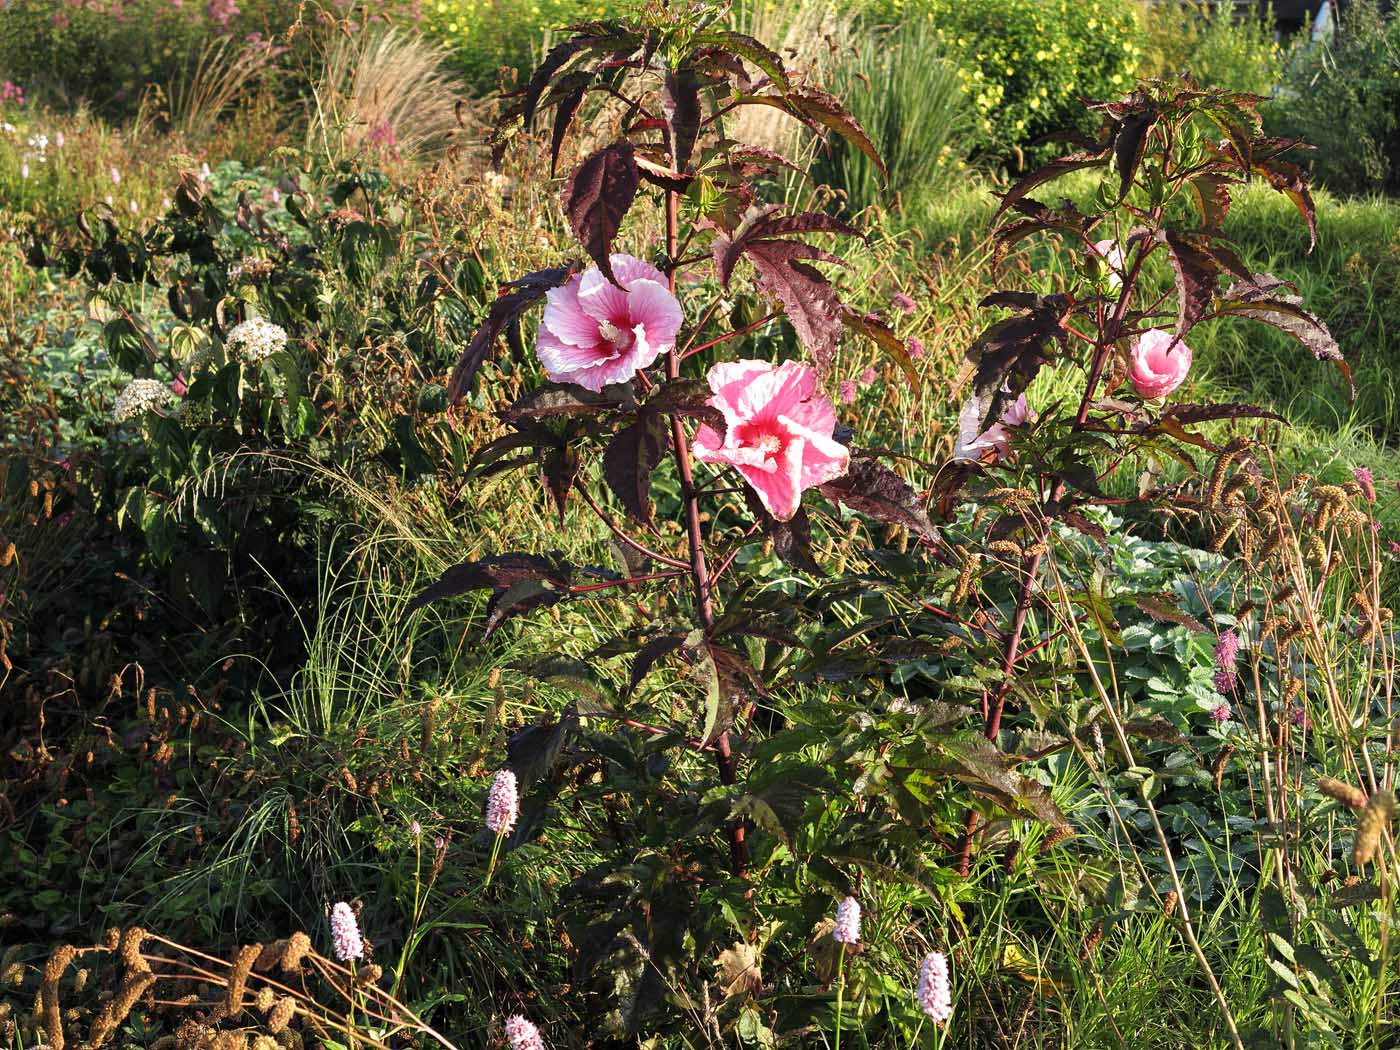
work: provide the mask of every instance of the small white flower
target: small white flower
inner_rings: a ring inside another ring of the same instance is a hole
[[[30,172],[29,166],[27,162],[22,162],[20,169],[20,174],[22,179],[28,179]]]
[[[137,202],[132,198],[129,202],[129,208],[132,213],[135,214],[139,212],[139,206]]]
[[[237,325],[229,332],[226,343],[229,349],[238,353],[250,362],[261,362],[284,348],[287,341],[287,333],[282,327],[259,318],[252,318]]]
[[[110,177],[113,185],[119,185],[121,181],[121,175],[117,168],[113,166],[110,169]]]
[[[153,379],[138,378],[133,380],[119,393],[112,406],[111,415],[114,422],[122,423],[150,411],[165,406],[172,396],[172,392],[165,384]]]

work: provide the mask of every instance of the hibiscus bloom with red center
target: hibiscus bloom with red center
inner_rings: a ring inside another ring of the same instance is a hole
[[[700,462],[733,465],[753,488],[766,510],[780,521],[792,518],[800,508],[801,492],[844,475],[849,467],[849,450],[832,437],[837,419],[831,402],[819,391],[816,374],[811,367],[792,361],[777,365],[753,359],[713,365],[707,378],[714,395],[707,403],[722,412],[726,426],[723,436],[704,423],[698,429],[693,448]]]

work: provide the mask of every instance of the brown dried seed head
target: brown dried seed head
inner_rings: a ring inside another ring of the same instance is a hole
[[[307,934],[299,931],[288,938],[286,948],[279,964],[283,972],[292,973],[300,972],[302,961],[311,951],[311,943]]]
[[[227,1030],[223,1030],[216,1033],[212,1041],[211,1050],[247,1050],[247,1037],[243,1032]]]
[[[1084,940],[1079,953],[1079,960],[1084,963],[1092,956],[1100,944],[1103,933],[1102,923],[1096,923],[1093,929]]]
[[[25,977],[25,968],[20,962],[14,962],[5,967],[0,973],[0,985],[16,988],[20,987]]]
[[[65,1042],[58,992],[59,981],[77,954],[75,946],[65,944],[55,948],[46,962],[39,994],[41,1017],[48,1044],[54,1050],[63,1050]]]
[[[1169,917],[1176,911],[1179,900],[1179,895],[1173,890],[1167,894],[1163,901],[1163,914]]]
[[[976,572],[982,559],[980,554],[969,554],[963,561],[951,599],[952,605],[960,605],[968,598]]]
[[[1394,794],[1388,790],[1381,790],[1374,795],[1359,818],[1354,847],[1354,860],[1358,866],[1364,866],[1373,860],[1377,852],[1384,832],[1389,825],[1395,811],[1396,803]]]
[[[266,1035],[259,1034],[254,1036],[251,1042],[251,1050],[279,1050],[278,1044],[276,1040]]]
[[[278,1001],[268,1017],[267,1022],[267,1029],[269,1033],[275,1035],[285,1030],[295,1014],[295,1001],[289,996]]]
[[[93,1024],[88,1041],[92,1048],[100,1047],[123,1022],[139,999],[156,980],[156,974],[147,971],[129,973],[119,988],[116,997],[104,1004]]]
[[[287,939],[280,939],[269,943],[263,947],[253,965],[253,970],[257,972],[265,972],[271,969],[283,955],[287,945]]]
[[[348,791],[353,794],[358,794],[359,787],[356,779],[348,766],[343,766],[340,771],[341,779]]]
[[[1336,779],[1328,777],[1320,777],[1317,782],[1318,789],[1325,795],[1346,805],[1358,811],[1366,808],[1369,800],[1366,792],[1360,788]]]
[[[232,963],[224,1001],[226,1016],[234,1018],[243,1010],[247,978],[253,964],[262,952],[261,944],[250,944],[240,948]]]
[[[270,1011],[275,1004],[275,996],[270,985],[263,985],[258,991],[254,1000],[254,1005],[259,1012],[265,1015]]]

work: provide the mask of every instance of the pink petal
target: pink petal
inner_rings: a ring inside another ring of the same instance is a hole
[[[743,417],[751,420],[769,418],[785,413],[810,396],[816,388],[816,377],[814,369],[796,362],[789,361],[764,373],[753,376],[735,401],[735,409]]]
[[[820,485],[844,475],[849,468],[850,454],[848,448],[830,437],[792,421],[789,417],[784,416],[779,418],[800,441],[803,451],[798,478],[800,488],[804,489]]]
[[[549,290],[546,294],[546,303],[541,323],[560,341],[580,347],[591,347],[599,342],[598,321],[584,312],[579,302],[580,278],[574,277],[562,287]]]
[[[628,317],[628,294],[626,290],[613,284],[595,267],[588,270],[581,276],[578,301],[584,313],[598,321],[618,322]]]
[[[639,341],[644,340],[651,351],[650,358],[638,364],[639,369],[648,366],[658,354],[672,349],[683,318],[683,312],[678,302],[665,285],[649,279],[642,279],[633,283],[628,292],[628,316]]]

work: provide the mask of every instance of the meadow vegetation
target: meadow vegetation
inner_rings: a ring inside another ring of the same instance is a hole
[[[1354,0],[1359,33],[1313,47],[1184,3],[903,0],[841,5],[443,2],[319,4],[11,1],[0,20],[0,1037],[10,1046],[325,1047],[552,1047],[1388,1047],[1396,1044],[1394,816],[1400,313],[1395,21]],[[792,453],[795,474],[755,466]]]

